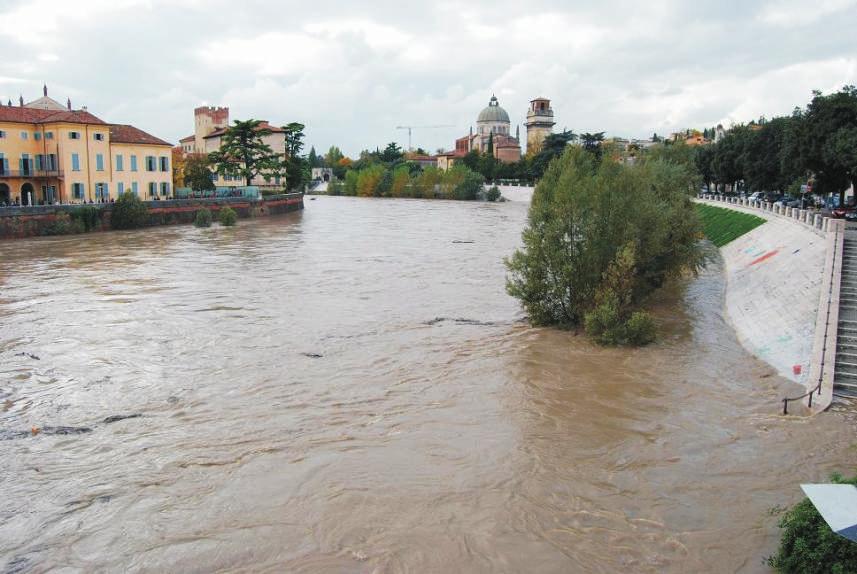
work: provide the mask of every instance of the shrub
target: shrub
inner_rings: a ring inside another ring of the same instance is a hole
[[[778,524],[783,531],[778,553],[768,558],[767,564],[782,574],[843,574],[857,572],[857,544],[838,535],[831,530],[809,499],[805,498],[785,513]],[[833,475],[830,482],[857,485],[857,477],[845,481],[840,475]]]
[[[111,222],[112,229],[133,229],[145,226],[148,222],[149,216],[147,207],[133,192],[127,191],[112,205]]]
[[[203,208],[196,211],[194,225],[201,228],[210,227],[212,223],[212,216],[210,210]]]
[[[339,180],[333,180],[329,182],[327,190],[327,194],[333,196],[339,196],[343,195],[344,187],[343,183]]]
[[[498,187],[495,185],[488,189],[485,193],[485,199],[490,202],[495,202],[501,198],[501,193]]]
[[[219,221],[222,226],[234,226],[237,221],[237,213],[230,207],[227,206],[220,209],[219,216]]]
[[[101,209],[93,206],[83,206],[75,209],[70,213],[71,218],[81,226],[84,232],[88,232],[99,228],[101,223]]]
[[[483,187],[485,179],[482,175],[471,170],[468,168],[455,166],[452,171],[462,169],[462,175],[461,182],[453,189],[453,198],[460,200],[474,200],[478,199]]]
[[[54,222],[42,230],[43,235],[65,235],[82,233],[85,231],[83,223],[77,219],[73,219],[67,212],[61,212],[56,215]]]

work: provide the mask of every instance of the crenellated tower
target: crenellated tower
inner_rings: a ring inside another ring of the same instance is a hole
[[[195,134],[194,149],[195,153],[205,153],[205,145],[204,138],[217,129],[228,127],[229,123],[229,107],[224,107],[201,106],[194,109],[195,123]]]

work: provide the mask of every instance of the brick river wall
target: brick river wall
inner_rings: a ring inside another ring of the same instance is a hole
[[[199,209],[210,209],[216,221],[220,209],[227,206],[235,210],[239,218],[248,218],[280,214],[303,209],[303,195],[298,194],[287,194],[256,200],[241,198],[199,199],[152,201],[145,202],[149,209],[149,222],[150,226],[192,223]],[[0,207],[0,239],[10,239],[46,235],[61,213],[71,213],[83,206],[79,205],[54,205],[49,206],[15,207]],[[100,224],[94,231],[110,230],[111,204],[93,204],[99,211]]]

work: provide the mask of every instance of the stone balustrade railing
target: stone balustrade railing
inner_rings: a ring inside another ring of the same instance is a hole
[[[771,202],[754,200],[743,198],[718,194],[699,194],[697,198],[711,201],[715,201],[761,211],[768,214],[788,219],[806,226],[818,234],[824,236],[831,228],[831,221],[835,221],[835,218],[826,217],[816,210],[794,208],[777,205]]]

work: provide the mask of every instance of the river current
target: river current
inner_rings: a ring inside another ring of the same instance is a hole
[[[574,333],[529,327],[516,301],[505,293],[503,259],[519,245],[527,205],[319,197],[298,214],[240,221],[236,228],[176,226],[144,230],[0,243],[0,428],[0,552],[0,572],[215,572],[768,572],[762,560],[777,549],[777,509],[800,499],[799,483],[824,480],[831,471],[852,472],[857,463],[854,426],[837,413],[781,418],[779,398],[801,390],[743,351],[723,314],[724,279],[717,258],[699,275],[666,289],[653,303],[661,334],[656,345],[635,350],[598,348]],[[92,432],[58,435],[56,427],[88,427]],[[115,415],[142,415],[105,423]]]

